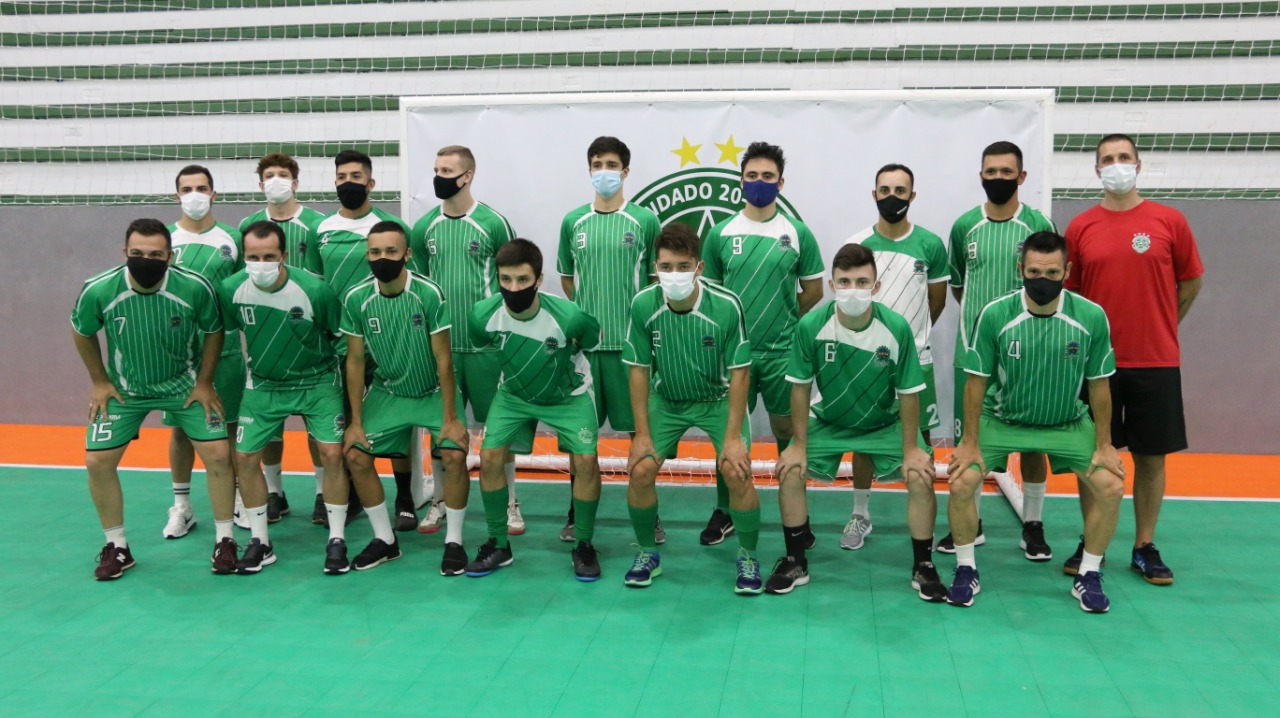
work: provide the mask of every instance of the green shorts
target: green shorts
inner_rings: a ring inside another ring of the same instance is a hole
[[[249,388],[245,390],[237,427],[236,448],[240,453],[251,453],[261,450],[279,434],[287,418],[294,414],[303,416],[308,433],[319,443],[342,443],[346,426],[342,385],[336,383],[305,389],[290,389],[278,390]]]
[[[786,380],[788,357],[786,353],[751,355],[750,382],[748,396],[748,412],[754,412],[758,395],[762,397],[767,414],[778,416],[790,416],[791,383]]]
[[[455,381],[464,403],[458,405],[459,417],[465,417],[465,406],[470,405],[473,419],[478,424],[482,425],[486,422],[490,408],[496,394],[501,373],[499,352],[491,351],[487,352],[469,353],[454,352],[452,356],[454,365]]]
[[[897,481],[903,478],[901,468],[904,460],[901,421],[896,421],[884,427],[868,432],[858,429],[851,429],[828,423],[810,416],[808,426],[807,460],[810,475],[817,479],[834,480],[844,454],[850,451],[868,456],[872,460],[875,479]],[[924,441],[922,436],[917,433],[917,440],[920,448],[931,454],[932,450]]]
[[[680,439],[691,428],[697,428],[709,435],[718,458],[721,453],[725,438],[729,413],[729,399],[705,401],[668,401],[656,393],[651,393],[649,403],[649,415],[650,433],[657,456],[665,460],[676,456]],[[749,421],[745,416],[742,423],[741,436],[749,454],[751,445]]]
[[[1047,454],[1052,474],[1068,473],[1088,474],[1096,447],[1095,425],[1090,417],[1086,415],[1074,421],[1054,426],[1030,426],[1010,424],[985,414],[981,418],[978,442],[987,470],[993,472],[1006,471],[1009,453],[1042,452]]]
[[[596,454],[599,422],[596,416],[594,397],[588,392],[573,396],[562,404],[533,404],[518,397],[509,391],[499,388],[490,407],[482,447],[488,449],[507,447],[513,452],[526,454],[532,451],[532,439],[539,420],[557,432],[560,450],[572,454]]]
[[[919,428],[923,431],[930,431],[939,427],[940,423],[938,412],[936,382],[933,370],[933,364],[921,364],[921,370],[925,380],[925,388],[918,393],[920,405]]]
[[[148,399],[147,398],[127,398],[124,404],[108,398],[105,413],[88,426],[86,437],[86,450],[100,451],[118,448],[137,438],[140,426],[151,411],[161,411],[172,417],[175,426],[180,427],[192,441],[226,440],[226,425],[222,418],[216,417],[211,421],[206,420],[205,409],[199,402],[183,409],[186,398]]]
[[[368,391],[363,400],[363,426],[369,446],[355,445],[360,449],[374,456],[399,458],[409,456],[415,427],[422,427],[431,433],[434,446],[465,451],[467,447],[462,447],[450,440],[433,441],[439,434],[443,419],[443,407],[442,392],[437,391],[424,397],[405,397],[397,396],[375,386]]]
[[[241,353],[220,356],[214,377],[214,387],[223,406],[223,412],[226,417],[238,417],[246,380],[246,368],[244,359]],[[179,423],[166,412],[162,414],[162,424],[172,427],[180,427]]]
[[[621,351],[596,351],[586,353],[591,368],[592,386],[596,402],[596,409],[601,428],[605,425],[606,418],[612,430],[620,432],[634,432],[635,428],[629,389],[630,366],[623,363]]]

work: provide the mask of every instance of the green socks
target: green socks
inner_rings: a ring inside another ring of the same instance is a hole
[[[739,540],[741,547],[753,553],[757,550],[760,525],[760,510],[758,506],[748,510],[729,509]]]
[[[639,546],[646,551],[656,551],[655,525],[658,514],[658,505],[656,501],[651,507],[638,507],[628,504],[629,513]]]
[[[577,544],[591,541],[594,533],[594,527],[599,501],[579,499],[575,497],[572,501],[574,514],[574,533]]]
[[[510,493],[508,488],[505,484],[500,488],[493,491],[481,491],[489,536],[497,541],[498,547],[505,547],[509,545],[507,530],[507,515]]]

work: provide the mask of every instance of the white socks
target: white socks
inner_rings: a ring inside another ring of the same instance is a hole
[[[1022,487],[1024,500],[1023,507],[1023,522],[1042,521],[1043,508],[1047,483],[1024,483]]]
[[[283,496],[284,492],[282,482],[282,467],[280,464],[268,465],[263,464],[263,471],[269,493],[273,493]]]
[[[957,566],[967,566],[976,569],[975,552],[975,543],[964,544],[966,545],[955,544]]]
[[[449,508],[446,504],[445,508],[446,522],[446,543],[455,543],[459,545],[463,544],[463,527],[466,508],[456,509]]]
[[[390,519],[387,512],[386,502],[373,507],[366,507],[365,511],[368,515],[373,531],[375,538],[380,539],[389,545],[395,543],[395,536],[391,526]]]
[[[1103,556],[1099,555],[1093,555],[1086,551],[1082,551],[1082,559],[1078,571],[1078,575],[1082,576],[1091,571],[1099,573]]]
[[[228,520],[222,521],[215,520],[216,541],[220,541],[225,538],[233,538],[233,534],[232,529],[233,525],[233,521],[229,519]]]
[[[107,543],[113,544],[118,548],[127,548],[128,544],[125,535],[125,527],[122,525],[106,529],[104,531]]]
[[[245,512],[247,516],[251,532],[251,537],[259,540],[266,545],[270,545],[268,530],[268,525],[267,508],[265,504],[263,506],[254,508],[246,507]]]
[[[182,508],[186,512],[191,512],[190,495],[190,489],[191,485],[188,481],[187,483],[172,483],[172,487],[174,495],[174,505]]]
[[[514,504],[517,500],[516,489],[516,477],[514,460],[503,465],[507,485],[509,492],[509,502]]]
[[[858,489],[853,489],[854,499],[854,506],[853,513],[864,517],[870,520],[869,509],[869,502],[871,493],[871,489]]]
[[[329,536],[330,540],[336,538],[345,540],[345,528],[348,509],[348,504],[346,503],[336,505],[326,502],[324,503],[327,513],[329,528]]]
[[[433,501],[438,503],[444,501],[445,468],[441,459],[432,457],[431,463],[433,490]]]
[[[323,489],[325,470],[322,466],[314,466],[313,468],[315,479],[315,493],[318,495],[323,493]]]

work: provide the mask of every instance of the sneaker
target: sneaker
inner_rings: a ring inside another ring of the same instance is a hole
[[[327,512],[324,501],[323,494],[317,493],[315,497],[315,501],[311,521],[314,524],[327,526]]]
[[[513,553],[510,547],[498,547],[494,538],[490,538],[487,542],[482,545],[478,551],[476,558],[465,566],[466,575],[472,577],[482,577],[491,574],[498,568],[508,566],[513,562]]]
[[[347,573],[350,569],[351,565],[347,558],[347,549],[345,540],[340,538],[330,538],[326,546],[326,557],[323,568],[324,573],[328,575],[341,575]]]
[[[734,591],[740,595],[757,595],[763,592],[763,583],[760,573],[759,561],[745,549],[740,549],[737,561],[737,579]]]
[[[270,544],[263,544],[258,538],[252,538],[243,555],[236,563],[236,570],[238,574],[247,575],[258,573],[265,567],[276,562],[277,558]]]
[[[467,563],[467,555],[462,545],[457,543],[450,542],[445,544],[443,557],[440,572],[442,576],[455,576],[462,575],[465,571]]]
[[[641,588],[650,586],[654,578],[661,575],[660,556],[658,552],[650,552],[640,548],[633,560],[633,565],[624,578],[624,584],[629,587]]]
[[[807,560],[798,560],[789,556],[778,559],[769,578],[765,584],[764,589],[767,593],[779,595],[790,593],[795,587],[807,584],[810,580],[807,568]]]
[[[518,500],[510,502],[507,513],[507,533],[510,535],[521,535],[525,533],[526,529],[526,524],[520,511],[520,504]]]
[[[396,513],[394,523],[394,531],[399,532],[408,532],[413,531],[417,528],[419,524],[417,516],[412,504],[412,498],[404,502],[396,502]]]
[[[805,529],[804,537],[806,550],[812,550],[816,544],[816,536],[811,529]]]
[[[212,566],[211,572],[218,575],[228,575],[236,573],[238,553],[238,546],[233,538],[223,538],[216,543],[211,559]]]
[[[938,541],[934,550],[942,553],[951,554],[955,554],[955,545],[951,533],[949,533]],[[975,547],[983,545],[986,543],[982,520],[980,518],[979,523],[978,532],[974,542]]]
[[[1083,535],[1082,535],[1074,553],[1064,562],[1063,569],[1064,574],[1073,576],[1077,575],[1079,567],[1082,562],[1084,547]],[[1105,555],[1102,559],[1101,566],[1106,566]]]
[[[720,508],[716,508],[708,521],[707,525],[701,533],[699,539],[700,543],[707,546],[720,544],[735,531],[731,516]]]
[[[1041,521],[1028,521],[1023,524],[1022,537],[1020,545],[1027,560],[1038,562],[1044,562],[1052,559],[1052,552],[1044,537],[1044,527]]]
[[[390,544],[375,537],[355,558],[351,565],[357,570],[366,570],[371,569],[386,562],[401,558],[402,553],[397,539]]]
[[[920,598],[927,602],[943,602],[947,595],[947,588],[942,582],[936,568],[932,562],[923,562],[914,567],[911,583],[911,587],[916,590]]]
[[[287,499],[284,494],[268,493],[267,509],[268,523],[275,523],[281,520],[283,516],[288,515],[291,511]]]
[[[865,544],[865,537],[873,531],[873,524],[868,518],[858,514],[853,514],[844,528],[840,542],[840,548],[848,550],[858,550]]]
[[[655,517],[655,543],[658,545],[662,545],[666,543],[666,533],[661,521],[660,517]]]
[[[953,582],[945,597],[946,602],[956,607],[967,607],[973,604],[975,596],[980,593],[979,573],[976,568],[968,566],[958,566],[955,570]]]
[[[426,514],[422,520],[417,526],[417,532],[427,534],[438,532],[446,520],[445,506],[443,501],[430,501],[427,510]]]
[[[559,539],[564,542],[576,542],[575,529],[575,524],[573,519],[569,519],[559,532]]]
[[[1143,579],[1149,583],[1157,585],[1171,585],[1174,581],[1173,573],[1163,561],[1159,552],[1153,543],[1146,543],[1133,550],[1130,569],[1142,575]]]
[[[1076,575],[1071,593],[1074,598],[1078,599],[1080,607],[1083,611],[1091,613],[1106,613],[1109,609],[1109,601],[1102,589],[1102,578],[1100,572],[1090,571],[1082,575]]]
[[[97,557],[98,563],[94,576],[96,580],[103,581],[118,579],[122,576],[124,571],[133,568],[136,564],[128,547],[117,548],[114,543],[107,543]]]
[[[596,550],[590,541],[582,541],[572,551],[572,560],[575,576],[579,581],[588,582],[595,582],[602,576]]]
[[[189,508],[185,509],[174,504],[168,508],[168,519],[163,531],[163,538],[168,539],[175,539],[180,538],[196,527],[197,523],[193,513]]]

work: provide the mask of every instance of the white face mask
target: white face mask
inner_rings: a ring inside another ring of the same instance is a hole
[[[1103,187],[1114,194],[1121,195],[1128,193],[1135,186],[1138,172],[1136,164],[1122,163],[1114,163],[1100,169],[1100,176]]]
[[[263,182],[263,188],[267,201],[272,204],[281,204],[287,202],[293,197],[292,180],[280,176],[276,176],[268,179]]]
[[[212,200],[210,195],[205,194],[198,192],[191,192],[180,196],[180,202],[183,214],[193,220],[199,221],[207,215],[210,209]]]
[[[277,262],[263,262],[247,261],[245,264],[247,273],[250,279],[257,287],[265,289],[271,286],[278,280],[280,271],[280,264]]]
[[[689,272],[657,272],[659,282],[666,297],[672,301],[681,301],[689,297],[693,292],[695,284],[697,273],[693,271]]]
[[[835,300],[840,310],[846,315],[852,317],[859,317],[871,306],[873,299],[873,292],[869,289],[847,288],[835,290]]]

